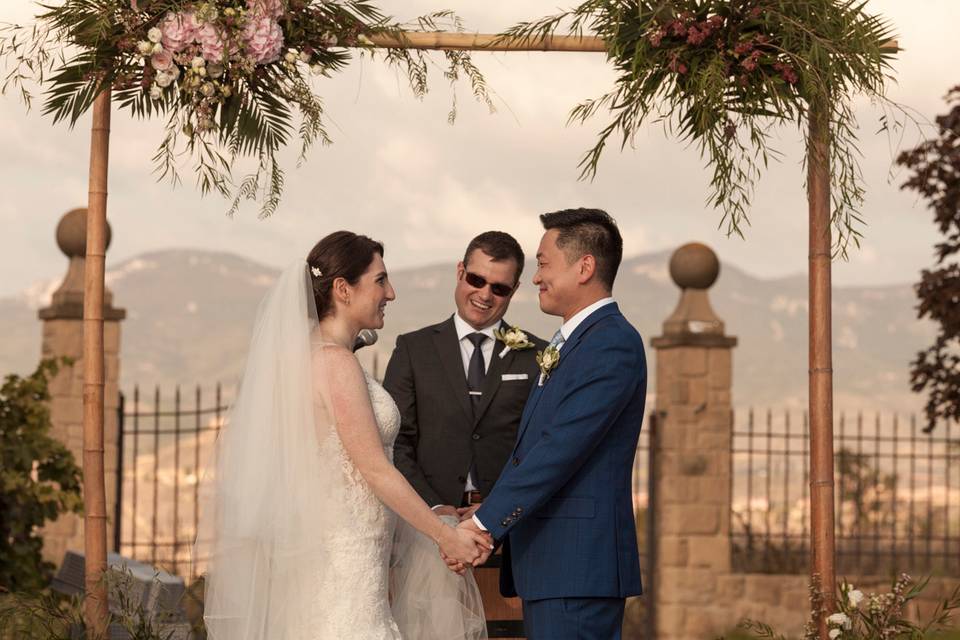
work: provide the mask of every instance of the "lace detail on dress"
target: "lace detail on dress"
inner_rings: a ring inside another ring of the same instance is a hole
[[[310,630],[309,638],[320,640],[401,640],[401,636],[390,610],[388,596],[388,570],[396,517],[376,496],[347,455],[335,433],[331,433],[320,445],[320,460],[338,460],[346,480],[342,506],[347,515],[342,525],[329,532],[330,564],[323,572],[317,595],[316,629]],[[373,410],[386,455],[393,461],[393,446],[400,427],[399,410],[388,392],[369,375],[365,374]]]

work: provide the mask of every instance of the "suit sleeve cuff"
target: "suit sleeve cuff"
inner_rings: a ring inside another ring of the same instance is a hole
[[[478,517],[474,514],[472,517],[473,521],[477,526],[479,528],[483,531],[488,531],[487,527],[482,523]]]

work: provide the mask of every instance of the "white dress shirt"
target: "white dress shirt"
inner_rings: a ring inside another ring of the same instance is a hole
[[[557,346],[559,352],[565,343],[584,320],[595,311],[602,307],[615,302],[614,297],[607,297],[599,300],[584,308],[561,325],[560,330],[564,340]],[[477,526],[483,531],[487,531],[487,529],[475,514],[472,519]]]
[[[469,375],[468,369],[475,347],[467,336],[473,333],[481,333],[489,337],[480,346],[484,364],[484,372],[488,371],[493,357],[496,340],[493,330],[500,326],[501,320],[498,320],[490,326],[477,330],[470,325],[457,314],[453,317],[457,334],[465,377]],[[471,473],[468,473],[465,487],[465,491],[478,490]]]

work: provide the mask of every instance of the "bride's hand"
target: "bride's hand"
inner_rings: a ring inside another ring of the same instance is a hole
[[[460,528],[454,528],[444,524],[438,539],[441,552],[447,557],[467,565],[475,566],[491,547],[485,536],[478,532]]]

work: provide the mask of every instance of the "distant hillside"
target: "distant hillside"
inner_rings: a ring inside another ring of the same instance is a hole
[[[170,389],[174,384],[211,386],[216,380],[232,387],[242,370],[251,324],[258,303],[278,271],[236,255],[199,251],[173,250],[145,254],[110,268],[107,277],[117,304],[129,312],[123,325],[121,379],[125,389],[136,383]],[[726,264],[710,296],[715,309],[726,322],[728,333],[740,338],[735,353],[734,403],[738,406],[803,406],[806,402],[807,366],[806,277],[763,280]],[[915,300],[909,285],[882,287],[847,287],[834,290],[834,358],[837,407],[915,409],[922,401],[908,390],[908,363],[932,336],[932,326],[915,320]],[[387,325],[374,349],[364,350],[370,367],[375,352],[381,372],[397,334],[440,321],[452,313],[453,265],[436,265],[398,271],[390,274],[400,297],[387,308]],[[647,339],[659,334],[662,322],[675,306],[679,293],[667,275],[668,252],[640,256],[624,260],[615,292],[623,311]],[[46,303],[55,283],[42,283],[14,298],[0,299],[0,371],[27,372],[39,357],[40,327],[35,310]],[[558,322],[538,311],[535,288],[529,282],[534,266],[529,264],[506,319],[544,337],[553,334]]]

